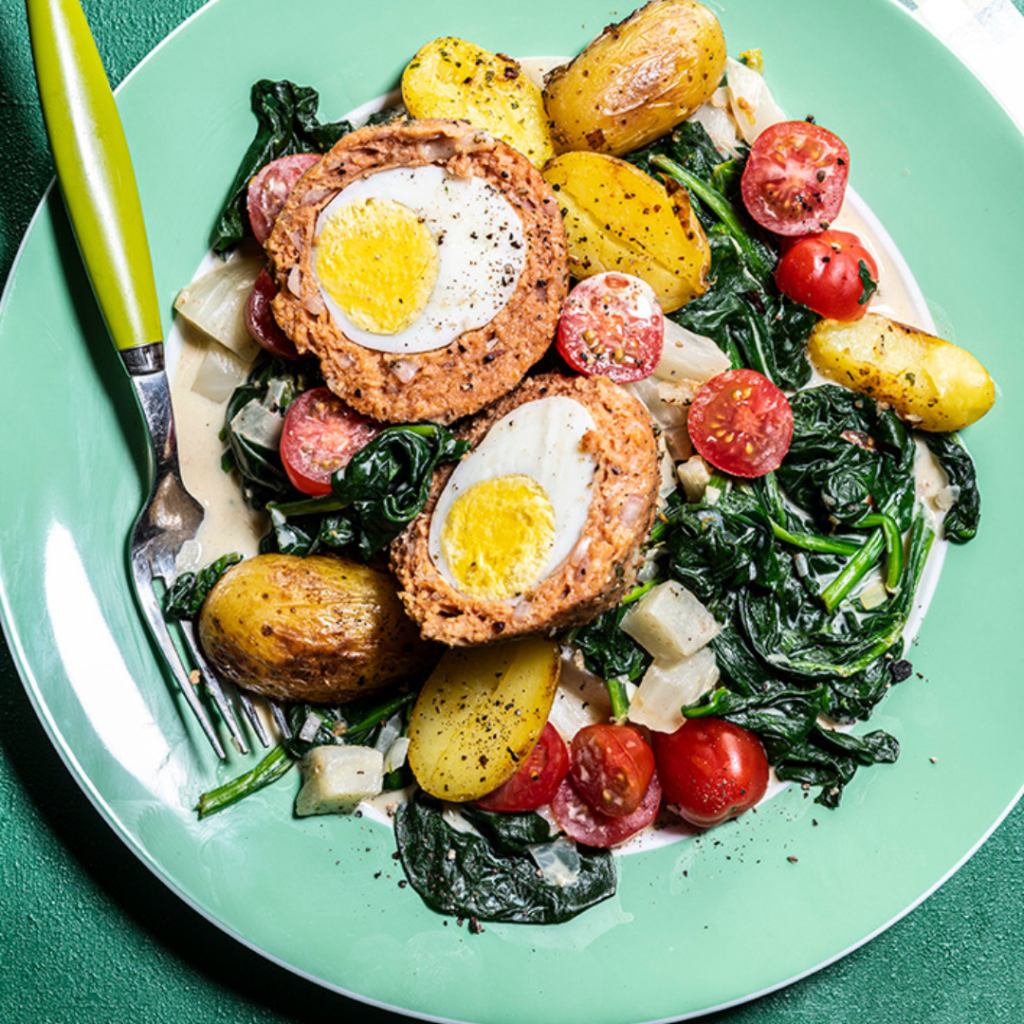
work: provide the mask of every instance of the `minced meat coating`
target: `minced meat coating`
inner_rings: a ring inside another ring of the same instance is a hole
[[[459,435],[478,446],[492,425],[514,409],[528,402],[556,394],[579,401],[591,413],[595,429],[584,435],[582,446],[596,461],[592,500],[580,539],[565,562],[531,592],[513,602],[472,598],[456,589],[439,571],[430,557],[429,542],[431,515],[454,467],[446,466],[435,475],[428,501],[423,511],[392,544],[391,565],[401,586],[399,595],[410,617],[419,623],[423,636],[454,646],[475,645],[584,624],[616,604],[634,583],[642,560],[641,546],[653,522],[660,481],[656,440],[648,412],[638,400],[605,377],[567,377],[542,375],[527,379],[522,386],[463,427]]]
[[[300,352],[318,355],[327,385],[344,401],[363,414],[389,422],[451,422],[482,409],[514,388],[551,344],[568,284],[565,234],[556,195],[528,159],[504,143],[462,121],[423,119],[362,128],[343,137],[295,186],[266,245],[279,292],[272,305],[275,318]],[[347,185],[381,170],[434,164],[459,177],[480,177],[500,192],[522,218],[525,242],[525,263],[512,299],[487,325],[463,333],[448,346],[428,352],[401,354],[374,351],[347,338],[333,321],[320,293],[312,262],[318,213]]]

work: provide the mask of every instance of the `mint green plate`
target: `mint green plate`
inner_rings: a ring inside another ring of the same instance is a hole
[[[120,365],[104,335],[59,199],[50,194],[29,231],[0,310],[0,366],[7,426],[0,436],[0,589],[5,629],[31,698],[68,767],[118,834],[181,897],[237,938],[307,977],[361,999],[423,1016],[482,1022],[636,1022],[698,1014],[776,988],[840,956],[905,913],[963,862],[1012,805],[1024,781],[1024,688],[1013,638],[1020,630],[1022,478],[1018,445],[1024,430],[1018,314],[1024,141],[1004,113],[943,47],[889,0],[733,0],[719,9],[732,54],[759,45],[777,98],[795,117],[810,113],[842,134],[853,155],[853,182],[905,254],[942,329],[983,359],[1002,389],[996,409],[968,434],[982,477],[985,509],[982,536],[967,548],[950,550],[936,595],[912,655],[918,675],[894,691],[872,721],[898,734],[904,749],[897,766],[861,772],[836,813],[821,809],[796,788],[705,838],[623,858],[618,896],[567,925],[546,928],[488,925],[480,936],[430,913],[400,881],[391,832],[365,818],[291,820],[292,784],[284,783],[204,823],[190,809],[200,791],[240,766],[219,767],[163,676],[136,613],[126,576],[125,539],[144,494],[145,446]],[[174,298],[200,261],[211,222],[253,129],[247,98],[253,80],[287,77],[320,89],[323,113],[335,117],[392,87],[408,57],[429,38],[452,33],[505,53],[574,53],[607,22],[624,14],[573,0],[478,5],[463,12],[444,0],[373,4],[219,0],[184,25],[129,78],[118,96],[139,179],[167,328]]]

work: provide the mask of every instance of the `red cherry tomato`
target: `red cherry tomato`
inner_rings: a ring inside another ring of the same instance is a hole
[[[741,192],[744,204],[754,220],[769,230],[781,235],[802,235],[826,229],[840,212],[849,172],[849,152],[840,138],[830,131],[802,120],[771,125],[761,133],[752,145],[741,181]]]
[[[717,375],[704,384],[691,405],[688,417],[688,429],[693,446],[712,465],[732,475],[748,478],[758,477],[778,468],[788,450],[793,432],[793,417],[789,403],[782,391],[764,376],[750,369],[734,369]]]
[[[250,336],[266,350],[275,355],[285,359],[296,359],[301,358],[293,342],[283,332],[272,313],[271,302],[279,291],[265,268],[257,277],[245,309],[245,323]]]
[[[282,157],[267,164],[250,181],[247,193],[247,205],[250,223],[256,238],[263,246],[269,238],[276,220],[294,186],[306,171],[321,159],[319,155],[304,153]]]
[[[488,811],[507,812],[531,811],[550,803],[569,770],[569,755],[565,743],[555,728],[549,722],[544,728],[534,748],[513,776],[496,790],[477,801],[478,806]]]
[[[655,764],[653,752],[638,730],[631,726],[596,724],[581,728],[573,738],[571,745],[571,775],[577,792],[596,810],[605,815],[619,817],[630,815],[639,807],[654,773]]]
[[[281,459],[290,481],[302,493],[313,496],[330,494],[331,474],[348,463],[353,455],[383,429],[382,425],[353,411],[325,386],[305,391],[289,408],[285,420],[280,446]]]
[[[755,805],[765,794],[769,775],[768,763],[763,746],[752,732],[720,719],[688,719],[674,734],[659,733],[655,735],[655,752],[666,803],[675,804],[680,815],[691,824],[703,828],[710,827],[737,815]]]
[[[862,317],[872,296],[877,289],[878,269],[875,261],[855,233],[831,230],[797,239],[785,252],[776,270],[775,279],[780,290],[790,298],[808,307],[821,316],[843,321],[852,321]]]
[[[633,813],[625,816],[609,816],[593,809],[580,794],[573,783],[571,775],[564,779],[552,802],[552,810],[558,824],[567,835],[583,845],[600,848],[608,848],[622,844],[654,821],[660,808],[662,797],[662,788],[656,771],[640,804]]]
[[[664,334],[664,317],[656,293],[647,283],[636,277],[616,272],[605,272],[588,278],[576,285],[565,302],[558,325],[557,349],[572,368],[585,375],[604,375],[621,384],[650,377],[661,358]]]

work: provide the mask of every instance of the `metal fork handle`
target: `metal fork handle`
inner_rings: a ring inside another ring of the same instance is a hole
[[[121,356],[136,394],[140,410],[146,422],[149,434],[152,440],[150,478],[159,480],[169,473],[179,477],[179,464],[175,440],[175,429],[169,382],[164,367],[163,343],[158,343],[124,350]]]

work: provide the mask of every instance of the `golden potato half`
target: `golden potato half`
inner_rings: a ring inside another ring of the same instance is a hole
[[[417,780],[425,791],[444,800],[463,802],[480,798],[508,780],[533,748],[547,720],[559,678],[560,664],[558,646],[548,639],[530,638],[485,648],[453,649],[446,653],[422,689],[410,717],[408,761]]]
[[[430,669],[439,655],[439,648],[422,640],[397,597],[396,585],[392,575],[349,560],[330,556],[300,557],[267,553],[246,560],[231,568],[218,582],[204,603],[199,620],[199,640],[213,669],[223,678],[244,688],[274,698],[338,704],[380,690]]]
[[[570,273],[579,280],[606,271],[618,271],[640,277],[655,289],[665,313],[672,312],[707,290],[711,256],[708,240],[691,207],[686,189],[671,182],[671,190],[626,161],[599,153],[574,152],[555,157],[544,169],[544,177],[556,192],[565,227]]]
[[[722,79],[727,54],[724,36],[717,18],[708,8],[691,0],[654,0],[620,23],[607,28],[576,59],[548,74],[543,97],[558,151],[585,150],[621,155],[653,141],[687,118],[711,96]]]
[[[830,380],[892,406],[900,416],[918,428],[932,432],[958,431],[987,414],[995,400],[995,385],[984,367],[971,353],[947,341],[877,314],[868,314],[858,321],[846,322],[824,319],[813,328],[808,345],[808,356],[819,372]]]
[[[404,104],[412,117],[462,119],[502,140],[527,157],[535,166],[540,167],[555,154],[541,92],[523,73],[518,63],[507,56],[493,54],[471,43],[451,37],[431,41],[418,51],[403,73],[401,86]]]

